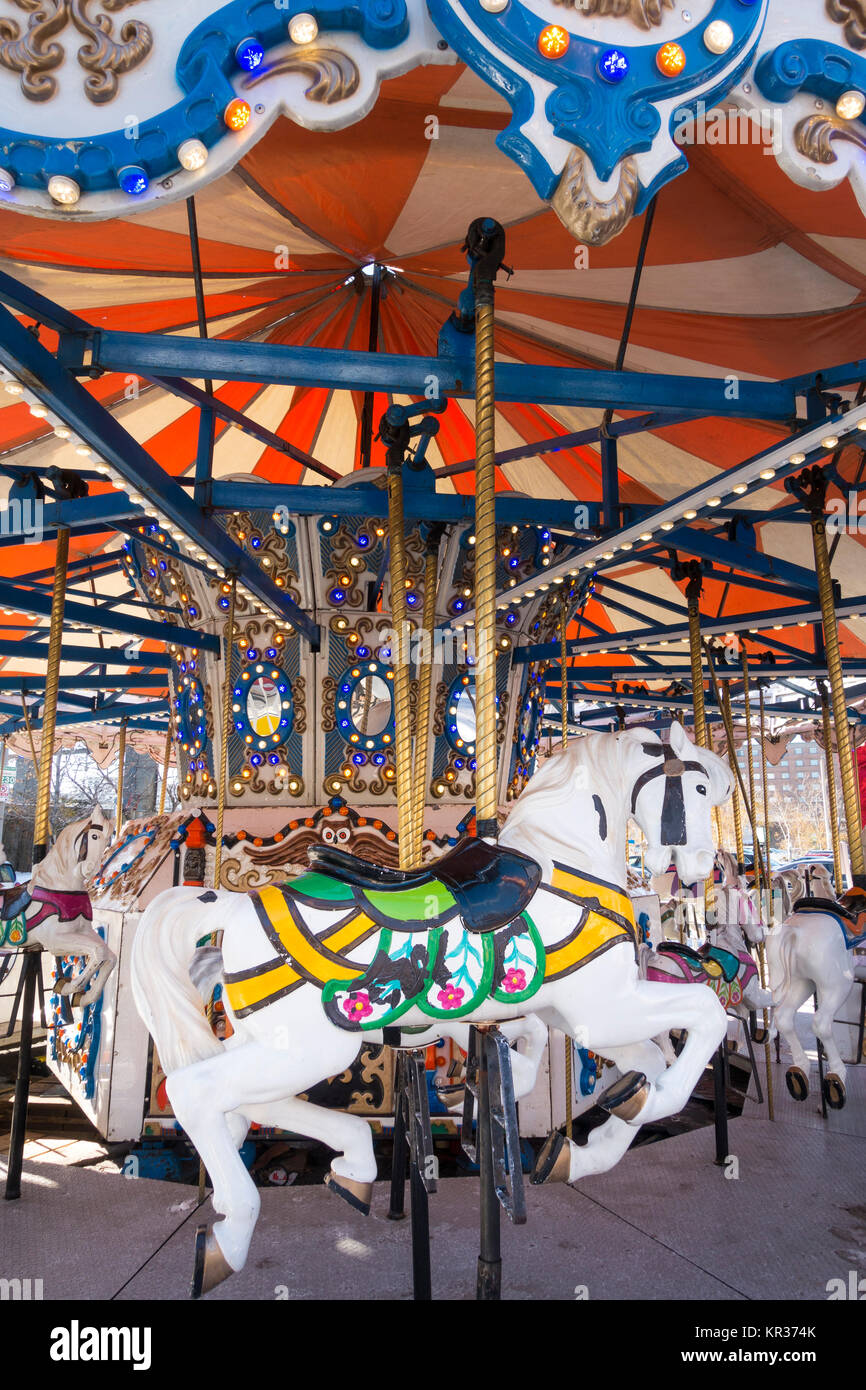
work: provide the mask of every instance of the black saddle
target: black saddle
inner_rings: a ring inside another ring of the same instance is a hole
[[[19,915],[29,904],[31,900],[27,883],[0,884],[0,921],[8,921]]]
[[[698,950],[685,943],[681,944],[674,941],[667,940],[660,943],[656,949],[661,953],[670,953],[680,955],[693,960],[700,965],[704,964],[706,957]]]
[[[449,852],[425,867],[409,870],[385,868],[336,848],[314,846],[308,852],[309,861],[314,868],[350,885],[369,891],[400,891],[422,886],[435,880],[444,885],[456,900],[461,917],[469,931],[483,932],[495,930],[513,921],[527,906],[541,883],[541,868],[535,860],[519,851],[473,837],[465,837]]]
[[[841,901],[809,895],[805,895],[793,903],[792,912],[829,912],[845,918],[853,923],[858,919]]]

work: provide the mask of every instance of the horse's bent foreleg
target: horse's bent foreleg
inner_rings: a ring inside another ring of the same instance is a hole
[[[558,1180],[571,1183],[591,1175],[607,1171],[618,1163],[636,1136],[636,1127],[613,1115],[603,1124],[592,1130],[585,1145],[580,1146],[557,1131],[551,1136],[540,1153],[532,1178],[533,1183]],[[648,1041],[627,1047],[609,1048],[607,1054],[623,1073],[633,1070],[643,1073],[651,1084],[665,1071],[665,1059],[659,1047],[654,1042]]]
[[[338,1180],[336,1187],[357,1209],[369,1211],[370,1188],[377,1175],[377,1169],[370,1124],[360,1116],[326,1108],[292,1097],[255,1106],[244,1106],[244,1114],[251,1122],[279,1128],[315,1139],[338,1153],[331,1165],[331,1172]]]
[[[604,1023],[604,1035],[590,1045],[604,1056],[611,1056],[611,1049],[632,1042],[636,1031],[651,1039],[675,1027],[687,1030],[686,1041],[675,1062],[664,1070],[655,1082],[649,1081],[646,1099],[635,1112],[623,1116],[629,1124],[637,1126],[675,1114],[685,1106],[708,1061],[725,1036],[727,1026],[725,1013],[715,994],[703,985],[670,985],[641,981],[636,984],[633,994],[617,1002],[617,1009]]]

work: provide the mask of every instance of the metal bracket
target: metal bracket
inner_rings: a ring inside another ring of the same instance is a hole
[[[497,1026],[481,1029],[471,1026],[466,1066],[466,1091],[461,1130],[461,1146],[471,1162],[480,1164],[478,1150],[485,1127],[489,1135],[490,1155],[496,1197],[514,1225],[526,1224],[526,1209],[517,1115],[511,1063],[511,1050],[507,1040]],[[479,1143],[473,1143],[473,1124],[477,1102],[480,1107],[479,1092],[485,1090],[489,1111],[489,1126],[482,1126],[479,1113]],[[486,1088],[481,1085],[482,1072],[486,1072]]]

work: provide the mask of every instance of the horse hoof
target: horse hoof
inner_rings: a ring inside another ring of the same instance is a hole
[[[807,1099],[809,1091],[808,1079],[802,1069],[798,1067],[790,1067],[786,1073],[786,1083],[788,1091],[794,1100],[803,1102]]]
[[[365,1215],[369,1215],[370,1211],[372,1192],[372,1182],[358,1182],[342,1175],[335,1174],[332,1168],[325,1177],[324,1181],[326,1186],[345,1200],[355,1209]]]
[[[571,1158],[570,1145],[561,1131],[556,1130],[551,1132],[538,1154],[530,1178],[531,1185],[541,1185],[548,1182],[568,1182],[569,1178]]]
[[[640,1114],[647,1102],[651,1088],[644,1073],[636,1071],[629,1071],[605,1091],[597,1101],[597,1105],[613,1116],[626,1122],[631,1122]]]
[[[212,1229],[202,1225],[196,1229],[195,1262],[191,1293],[191,1298],[197,1299],[214,1288],[235,1272],[222,1253]]]
[[[769,1041],[769,1030],[763,1027],[757,1027],[751,1032],[752,1041],[757,1045],[763,1045]]]
[[[739,1045],[737,1038],[729,1038],[727,1041],[727,1048],[728,1052],[734,1054],[738,1052]]]
[[[466,1091],[465,1084],[458,1083],[449,1085],[443,1085],[435,1087],[435,1095],[449,1111],[462,1111],[464,1107]]]
[[[825,1102],[829,1108],[837,1110],[842,1109],[846,1102],[846,1089],[844,1084],[837,1074],[829,1073],[824,1077],[823,1090]]]

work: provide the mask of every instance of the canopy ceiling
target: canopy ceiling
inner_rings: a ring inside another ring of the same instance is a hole
[[[467,279],[461,244],[470,220],[484,213],[504,222],[513,277],[497,284],[497,355],[503,361],[605,368],[615,365],[643,227],[641,217],[604,248],[580,248],[518,169],[494,147],[490,133],[507,125],[506,105],[462,67],[426,68],[388,82],[369,117],[337,133],[310,132],[281,119],[233,171],[196,196],[209,336],[366,351],[370,332],[370,278],[358,269],[375,261],[395,272],[385,280],[377,343],[380,352],[434,355],[439,332]],[[830,192],[812,193],[791,182],[761,146],[692,146],[689,172],[660,191],[624,365],[628,370],[765,380],[806,373],[860,357],[866,329],[866,243],[861,212],[847,182]],[[94,225],[51,221],[0,210],[3,269],[98,327],[198,336],[186,206],[175,202],[156,212]],[[655,504],[783,440],[783,428],[766,422],[702,419],[633,435],[618,442],[621,501]],[[235,382],[215,384],[218,398],[319,461],[330,478],[360,467],[361,393]],[[166,471],[178,477],[194,470],[199,410],[147,381],[105,375],[89,387]],[[547,448],[500,465],[497,486],[541,498],[602,498],[599,444]],[[321,474],[224,421],[217,422],[214,477],[251,473],[270,481],[322,484]],[[31,416],[26,405],[0,393],[1,462],[44,468],[82,466],[72,447]],[[652,599],[682,604],[681,593],[663,569],[624,559],[616,577],[645,596],[615,611],[600,587],[584,614],[604,631],[632,630],[646,616],[673,621]],[[496,449],[510,451],[601,424],[600,411],[512,404],[498,408]],[[450,401],[428,455],[443,492],[472,493],[474,442],[472,402]],[[737,588],[719,579],[706,582],[701,609],[711,616],[763,611],[770,622],[792,600],[784,591]],[[761,551],[812,569],[809,526],[771,519],[757,525]],[[0,548],[0,571],[8,577],[52,571],[53,544]],[[845,534],[834,553],[834,573],[847,597],[863,592],[862,538]],[[780,483],[742,500],[756,512],[788,507],[792,501]],[[118,548],[116,535],[73,536],[72,559]],[[866,623],[855,619],[843,625],[843,655],[866,656]],[[862,451],[849,448],[839,461],[840,475],[853,483],[862,475]],[[0,660],[5,673],[39,671],[39,663],[12,655]],[[0,614],[0,638],[32,629],[23,618]],[[95,581],[99,594],[126,593],[126,579],[116,574]],[[784,641],[811,651],[812,631],[792,628]],[[372,416],[377,424],[390,399],[377,395]],[[372,464],[385,462],[380,444],[373,444]]]

